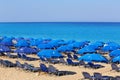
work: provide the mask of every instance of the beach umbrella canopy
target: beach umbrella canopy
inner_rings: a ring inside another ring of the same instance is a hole
[[[19,37],[14,39],[17,41],[22,40],[25,40],[24,37]]]
[[[0,36],[0,40],[4,40],[2,39],[7,38],[7,36]]]
[[[67,45],[68,43],[63,40],[59,39],[61,40],[53,40],[49,42],[51,44],[56,47],[58,47],[62,45]]]
[[[52,48],[55,48],[61,46],[58,44],[59,40],[53,40],[48,43],[48,44],[52,46]]]
[[[42,43],[38,45],[38,48],[41,49],[51,49],[59,47],[61,45],[59,45],[57,40],[52,40],[46,43]]]
[[[91,44],[87,46],[85,46],[96,50],[98,50],[100,49],[100,46],[95,44]]]
[[[9,46],[13,46],[12,39],[14,38],[4,38],[0,43],[2,45]]]
[[[11,51],[9,47],[1,45],[0,46],[0,52],[10,52]]]
[[[37,49],[28,47],[20,47],[22,48],[18,48],[18,49],[14,51],[17,53],[24,53],[28,54],[37,53],[39,51]]]
[[[45,44],[42,43],[37,46],[39,49],[52,49],[54,47],[52,45],[47,43]]]
[[[120,48],[120,45],[118,43],[112,42],[107,42],[102,49],[102,50],[107,52],[115,50]]]
[[[112,60],[112,62],[119,62],[120,64],[120,56],[116,56],[118,57],[114,57]]]
[[[74,51],[73,47],[71,46],[67,45],[65,46],[61,46],[57,48],[57,51],[62,52],[70,52]]]
[[[104,46],[102,49],[102,51],[108,52],[118,49],[118,47],[114,46]]]
[[[35,39],[31,37],[29,38],[25,38],[25,40],[30,41]]]
[[[103,47],[104,46],[104,42],[98,41],[89,45],[93,45],[97,47]]]
[[[27,41],[23,39],[24,40],[19,40],[15,46],[18,47],[28,47],[29,45],[29,43]]]
[[[58,43],[60,45],[67,45],[68,43],[68,42],[63,40],[59,40]]]
[[[46,41],[52,41],[52,39],[50,38],[47,38],[42,40]]]
[[[71,44],[77,41],[74,40],[70,40],[66,42],[69,44]]]
[[[77,52],[78,54],[91,53],[95,53],[96,51],[93,47],[89,46],[87,46],[81,49]]]
[[[105,42],[101,41],[97,41],[94,43],[98,43],[105,44]]]
[[[120,50],[115,50],[111,52],[110,52],[109,56],[113,57],[118,56],[120,56]]]
[[[90,42],[91,41],[85,40],[80,42],[84,43],[84,45],[88,45]]]
[[[62,54],[55,50],[43,50],[39,52],[36,54],[40,57],[53,58],[58,58],[63,57]]]
[[[117,43],[113,42],[109,42],[105,44],[108,44],[106,45],[118,47],[120,48],[120,45]]]
[[[78,60],[81,60],[89,62],[93,61],[96,62],[108,62],[108,60],[104,57],[102,55],[93,53],[94,54],[86,54],[78,58]]]
[[[81,48],[85,46],[87,44],[84,42],[75,42],[71,44],[68,44],[74,48]]]
[[[30,46],[37,46],[42,43],[42,39],[32,39],[34,40],[30,40]]]
[[[45,38],[47,39],[43,39],[42,42],[43,43],[47,43],[53,40],[50,38]]]

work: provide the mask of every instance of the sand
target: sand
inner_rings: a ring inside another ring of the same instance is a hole
[[[78,74],[71,75],[59,76],[61,77],[57,76],[43,73],[38,74],[40,73],[36,72],[36,73],[24,71],[20,69],[14,68],[12,68],[0,67],[0,80],[81,80],[83,77],[82,72],[84,71],[90,73],[92,76],[94,72],[98,72],[104,74],[102,75],[116,76],[120,76],[120,72],[112,71],[111,72],[111,68],[110,64],[100,63],[98,63],[106,67],[98,69],[92,69],[76,66],[71,66],[60,64],[51,64],[54,65],[57,69],[62,70],[64,70],[73,71],[77,73]],[[22,63],[26,62],[30,64],[32,64],[37,67],[39,67],[39,64],[42,62],[38,60],[36,61],[25,61],[21,59],[14,59],[6,57],[1,57],[0,55],[0,59],[7,60],[11,60],[9,61],[15,62],[17,60],[21,62]],[[29,55],[32,57],[38,57],[34,55],[33,55]],[[46,65],[50,65],[48,64],[46,63]],[[118,66],[120,66],[119,64]]]

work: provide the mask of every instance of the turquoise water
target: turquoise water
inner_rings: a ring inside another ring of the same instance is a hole
[[[84,40],[95,41],[102,41],[106,42],[109,41],[114,41],[120,43],[120,23],[87,23],[83,22],[85,23],[75,22],[76,23],[72,22],[73,23],[69,22],[66,23],[62,22],[61,23],[55,22],[50,23],[48,22],[43,22],[39,23],[35,22],[37,23],[0,23],[0,36],[5,36],[12,37],[10,36],[19,37],[24,37],[31,38],[29,37],[38,38],[49,38],[56,39],[73,40],[80,41]]]

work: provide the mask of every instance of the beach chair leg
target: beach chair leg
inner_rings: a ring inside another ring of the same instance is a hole
[[[42,72],[38,72],[38,77],[41,73]]]

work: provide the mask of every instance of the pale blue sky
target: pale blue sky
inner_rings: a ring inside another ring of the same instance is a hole
[[[56,21],[65,22],[63,21],[70,22],[87,22],[85,21],[93,22],[97,21],[98,22],[120,22],[120,0],[0,0],[0,22],[35,22],[58,22]]]

